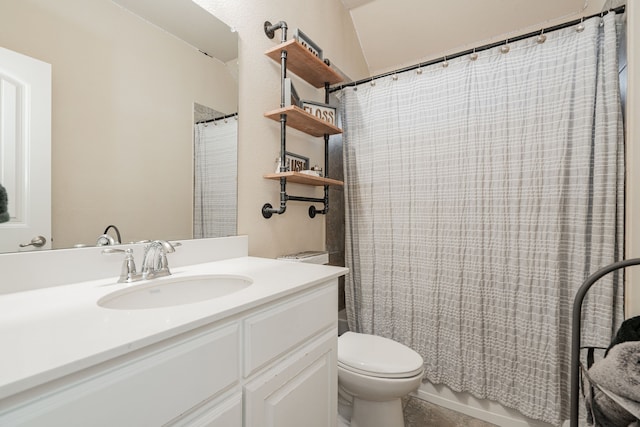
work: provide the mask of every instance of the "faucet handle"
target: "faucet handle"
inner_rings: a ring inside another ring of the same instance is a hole
[[[181,242],[170,242],[166,240],[155,240],[151,243],[161,247],[165,254],[167,253],[171,253],[175,252],[175,247],[177,246],[181,246]]]
[[[122,265],[121,273],[119,278],[118,283],[131,283],[136,281],[140,279],[141,275],[137,273],[135,263],[133,252],[131,248],[125,249],[127,250],[112,248],[107,248],[102,251],[102,254],[108,255],[113,254],[117,254],[124,253],[125,257],[124,261]]]

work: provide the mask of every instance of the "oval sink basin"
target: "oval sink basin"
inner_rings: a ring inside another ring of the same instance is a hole
[[[246,277],[227,275],[203,275],[178,278],[157,279],[111,293],[98,300],[98,305],[105,308],[128,310],[158,308],[195,303],[228,295],[246,288],[252,284],[252,280]]]

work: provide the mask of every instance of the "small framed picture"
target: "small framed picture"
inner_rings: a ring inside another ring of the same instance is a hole
[[[316,44],[305,34],[299,29],[296,29],[294,33],[293,38],[299,42],[305,48],[310,52],[317,57],[322,60],[323,58],[323,53],[321,48]]]
[[[303,110],[319,119],[327,122],[333,125],[337,124],[336,123],[336,108],[331,106],[327,104],[304,100],[301,101],[301,106]]]
[[[296,154],[289,152],[285,152],[285,163],[287,167],[288,171],[299,172],[303,170],[309,170],[309,158]]]

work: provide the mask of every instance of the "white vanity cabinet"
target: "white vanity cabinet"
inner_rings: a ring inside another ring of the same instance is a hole
[[[279,426],[335,426],[337,410],[337,279],[331,279],[315,286],[232,314],[209,324],[197,323],[193,329],[107,361],[0,400],[0,426],[97,426],[140,427],[175,426],[222,427]]]

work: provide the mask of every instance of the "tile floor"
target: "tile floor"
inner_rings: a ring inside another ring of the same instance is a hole
[[[409,397],[403,400],[404,408],[405,427],[495,427],[495,425],[471,417],[433,404],[414,397]]]

